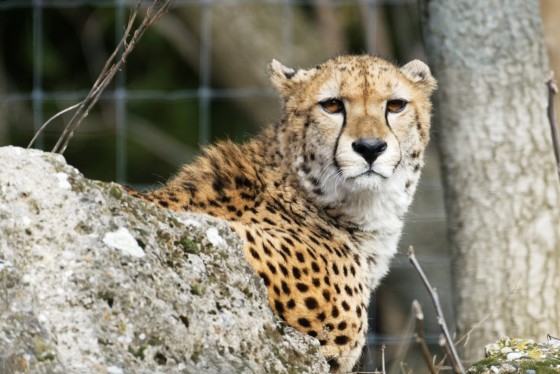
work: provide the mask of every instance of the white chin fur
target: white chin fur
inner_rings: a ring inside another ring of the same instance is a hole
[[[342,175],[347,181],[349,183],[359,186],[367,187],[369,185],[375,186],[379,184],[379,179],[388,179],[394,174],[394,166],[383,164],[379,165],[374,163],[373,167],[371,168],[367,165],[341,168]]]
[[[372,169],[368,166],[361,167],[357,167],[342,169],[342,173],[345,178],[350,179],[357,179],[364,178],[366,179],[375,177],[379,177],[387,179],[393,174],[394,167],[386,165],[376,165],[374,164]]]
[[[392,176],[394,172],[395,166],[393,165],[385,165],[387,164],[378,165],[374,164],[373,167],[373,171],[379,175],[385,178],[388,178]]]
[[[338,202],[344,202],[349,198],[354,197],[362,192],[371,192],[381,190],[388,179],[383,176],[371,172],[364,175],[370,168],[362,167],[363,168],[354,167],[343,169],[338,173],[333,170],[331,176],[337,175],[337,177],[329,177],[322,180],[322,188],[325,193],[323,197],[327,203]],[[387,175],[392,175],[392,172]]]
[[[346,181],[349,186],[351,191],[372,191],[380,189],[384,183],[385,178],[379,175],[375,174],[366,174],[368,175],[363,175],[351,180]]]

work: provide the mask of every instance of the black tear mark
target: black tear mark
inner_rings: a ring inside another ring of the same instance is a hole
[[[402,160],[402,150],[400,142],[400,139],[397,137],[392,128],[390,125],[388,118],[388,112],[386,109],[385,114],[385,116],[386,124],[390,131],[393,135],[397,141],[399,152],[399,159],[397,163],[393,169],[393,171],[397,169],[397,168],[400,164]]]
[[[336,140],[335,146],[333,152],[333,163],[338,172],[340,172],[340,166],[338,162],[336,157],[338,148],[339,146],[339,141],[344,130],[346,125],[346,123],[347,117],[346,112],[344,107],[341,112],[343,116],[343,122],[339,133]]]

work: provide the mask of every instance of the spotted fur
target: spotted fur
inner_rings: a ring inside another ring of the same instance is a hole
[[[367,311],[370,295],[388,270],[389,262],[395,253],[405,214],[412,200],[423,164],[423,155],[429,136],[431,105],[429,97],[436,84],[427,66],[417,59],[400,68],[382,59],[368,56],[340,56],[308,70],[289,69],[274,60],[269,66],[269,75],[283,101],[283,115],[280,121],[266,128],[254,139],[241,146],[227,141],[206,148],[195,162],[186,166],[162,188],[145,194],[131,193],[172,210],[199,212],[226,219],[244,241],[244,251],[247,259],[267,287],[269,304],[276,314],[288,324],[302,332],[318,339],[333,372],[349,372],[360,356],[368,326]],[[356,145],[361,139],[368,148],[372,144],[386,143],[371,156]],[[388,102],[399,100],[407,104],[398,112],[388,111]],[[342,104],[341,112],[331,113],[328,108],[338,109],[337,102]]]

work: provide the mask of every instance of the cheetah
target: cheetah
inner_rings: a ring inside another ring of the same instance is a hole
[[[225,219],[244,241],[244,255],[266,286],[270,307],[285,323],[318,340],[333,373],[349,372],[358,360],[365,342],[368,325],[367,311],[370,295],[388,271],[390,261],[396,252],[405,214],[413,198],[423,164],[423,155],[428,141],[432,106],[429,97],[437,85],[427,65],[417,59],[399,67],[377,56],[338,56],[310,69],[290,69],[274,59],[268,66],[269,77],[283,103],[283,114],[278,122],[264,128],[257,137],[240,146],[226,140],[207,147],[193,163],[186,165],[160,189],[142,194],[131,190],[131,194],[172,210],[204,213]]]

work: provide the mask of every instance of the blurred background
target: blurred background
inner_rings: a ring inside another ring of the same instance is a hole
[[[182,163],[191,161],[205,144],[227,137],[241,143],[256,133],[262,125],[279,118],[279,102],[267,81],[264,67],[273,57],[291,67],[309,67],[340,53],[373,53],[401,65],[415,58],[426,60],[423,49],[416,0],[176,0],[168,13],[146,33],[110,86],[76,133],[64,155],[69,163],[79,169],[88,178],[129,184],[137,188],[148,188],[165,182]],[[53,115],[83,99],[122,36],[131,11],[138,2],[126,0],[4,0],[0,2],[0,145],[27,146],[35,131]],[[438,342],[439,330],[429,296],[406,258],[406,249],[412,244],[424,269],[438,290],[446,318],[453,331],[453,310],[450,267],[439,163],[436,147],[438,128],[433,128],[426,166],[391,272],[376,293],[370,306],[369,344],[364,353],[360,370],[369,371],[381,368],[380,347],[386,345],[387,368],[392,372],[428,372],[414,341],[414,318],[411,313],[411,302],[418,298],[425,312],[427,337],[433,353],[443,357]],[[72,114],[67,114],[53,122],[36,143],[37,148],[51,150]],[[560,1],[543,0],[551,55],[556,51],[554,14],[560,15]]]

